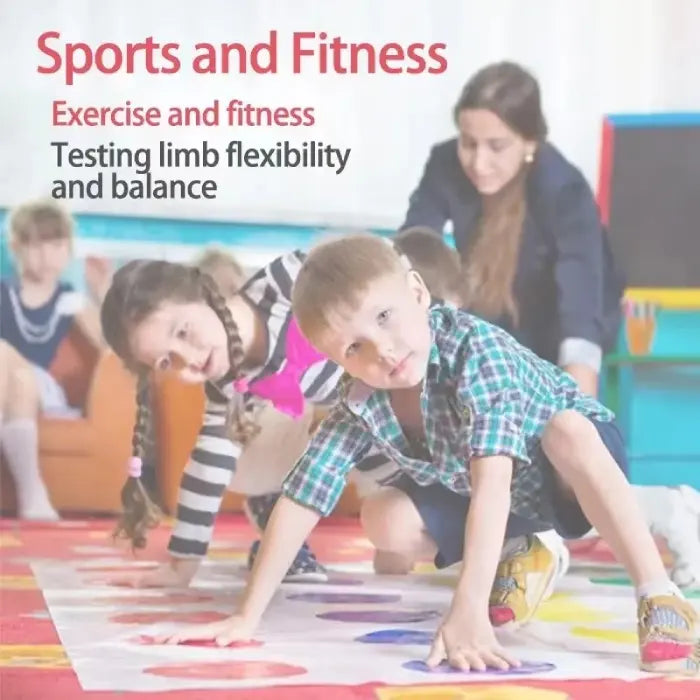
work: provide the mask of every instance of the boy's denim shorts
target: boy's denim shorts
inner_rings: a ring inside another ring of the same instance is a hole
[[[436,568],[444,568],[462,560],[464,547],[465,524],[470,502],[469,496],[461,495],[450,490],[439,482],[424,486],[418,485],[404,473],[392,486],[405,492],[411,499],[423,519],[426,531],[434,541],[438,549],[435,559]],[[546,486],[551,498],[553,516],[551,523],[527,518],[511,513],[507,521],[506,538],[514,537],[554,529],[565,539],[577,539],[589,532],[592,527],[576,500],[562,493],[556,481],[554,469],[539,447],[540,454],[532,457],[545,462]],[[603,422],[591,419],[603,442],[622,471],[627,475],[628,465],[623,438],[615,421]]]

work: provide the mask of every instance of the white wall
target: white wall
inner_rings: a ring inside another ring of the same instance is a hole
[[[219,197],[212,201],[84,201],[72,203],[74,210],[196,218],[300,221],[323,224],[352,223],[393,226],[399,223],[432,142],[452,135],[451,108],[465,79],[483,64],[506,58],[522,62],[540,78],[552,139],[596,184],[600,121],[605,112],[700,110],[700,57],[696,47],[700,29],[700,3],[695,0],[588,0],[576,3],[559,0],[353,0],[201,0],[95,1],[87,0],[26,0],[0,3],[0,47],[9,59],[0,83],[0,207],[48,192],[52,179],[72,175],[55,169],[50,140],[69,140],[73,145],[90,146],[113,141],[118,145],[145,146],[167,138],[184,147],[207,139],[220,147],[237,137],[252,145],[268,146],[281,139],[314,139],[353,149],[348,168],[340,175],[318,170],[218,170]],[[91,75],[78,77],[74,86],[66,87],[58,75],[38,75],[36,65],[48,62],[36,49],[36,37],[50,28],[61,32],[63,41],[139,41],[152,34],[157,41],[179,41],[183,59],[195,42],[257,41],[275,28],[282,42],[294,31],[325,31],[351,41],[389,42],[442,41],[448,44],[449,70],[441,76],[370,75],[319,75],[311,70],[294,77],[283,62],[278,75],[194,75],[185,61],[178,75]],[[238,98],[257,105],[307,105],[315,107],[317,122],[313,128],[179,129],[51,128],[50,102],[58,97],[74,104],[113,105],[129,99],[132,103],[164,107]],[[73,171],[73,178],[90,173]]]

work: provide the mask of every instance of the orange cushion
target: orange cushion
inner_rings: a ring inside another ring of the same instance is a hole
[[[74,322],[69,332],[59,345],[54,359],[49,369],[50,373],[64,390],[70,406],[84,407],[86,402],[94,370],[100,353],[84,336],[77,325]]]

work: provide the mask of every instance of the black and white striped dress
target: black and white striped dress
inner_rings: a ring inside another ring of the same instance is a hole
[[[211,538],[214,524],[225,490],[235,471],[243,448],[229,438],[227,418],[229,404],[236,396],[230,379],[226,378],[216,383],[208,382],[205,386],[206,400],[203,424],[182,478],[175,524],[169,545],[170,554],[177,557],[200,557],[206,554]],[[267,330],[268,338],[268,355],[262,366],[245,374],[250,383],[280,371],[285,360],[287,329],[292,318],[291,303],[292,286],[304,260],[304,255],[299,250],[276,259],[249,279],[240,292],[256,309]],[[301,389],[308,402],[318,405],[331,405],[336,397],[336,389],[344,370],[328,360],[323,360],[309,367],[301,378]],[[366,458],[357,468],[365,475],[376,475],[376,481],[383,483],[390,481],[397,471],[381,454]]]

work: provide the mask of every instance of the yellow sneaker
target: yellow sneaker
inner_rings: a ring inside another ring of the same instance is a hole
[[[659,673],[668,673],[684,675],[697,675],[700,669],[700,646],[695,630],[698,619],[698,614],[690,603],[674,594],[641,598],[638,607],[638,629],[640,653],[640,666],[642,670]]]
[[[527,549],[513,554],[499,564],[489,600],[489,615],[492,625],[496,627],[511,623],[518,626],[529,621],[539,606],[551,593],[557,568],[557,557],[535,536],[531,536]]]

